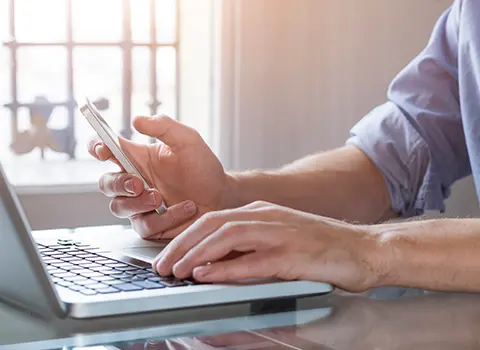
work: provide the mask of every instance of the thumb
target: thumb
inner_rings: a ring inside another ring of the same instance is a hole
[[[122,150],[129,159],[131,161],[135,161],[144,151],[145,145],[135,142],[119,136],[118,139],[120,145]]]
[[[158,115],[160,116],[146,117],[138,117],[134,120],[133,124],[136,130],[142,134],[156,138],[161,141],[172,149],[172,151],[183,146],[197,142],[200,137],[198,133],[193,129],[165,115]]]

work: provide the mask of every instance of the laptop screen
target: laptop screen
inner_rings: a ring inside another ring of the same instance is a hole
[[[9,183],[3,170],[0,165],[0,282],[0,299],[4,302],[25,307],[42,315],[50,315],[54,314],[59,316],[65,313],[36,249],[27,220],[17,196],[13,188]]]

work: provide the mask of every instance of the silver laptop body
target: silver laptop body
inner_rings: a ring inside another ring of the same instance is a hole
[[[207,285],[193,284],[157,289],[144,289],[136,291],[122,291],[111,294],[86,295],[58,284],[59,278],[49,274],[52,266],[43,260],[41,254],[52,249],[44,246],[38,246],[33,238],[25,214],[13,189],[0,165],[0,223],[1,227],[0,260],[0,300],[13,304],[43,316],[52,317],[92,318],[146,312],[261,300],[265,299],[306,296],[323,294],[332,291],[332,286],[328,284],[302,281],[287,282],[279,281],[264,281],[249,283]],[[130,257],[120,255],[113,253],[97,253],[105,256],[104,260],[111,258],[120,264],[148,269],[149,263]],[[60,242],[66,246],[72,242]],[[62,275],[72,275],[66,271]],[[108,285],[109,281],[103,282]]]

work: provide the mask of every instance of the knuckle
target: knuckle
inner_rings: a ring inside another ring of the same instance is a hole
[[[256,201],[251,204],[252,207],[257,208],[265,207],[270,205],[270,204],[264,201],[260,200],[258,201]]]
[[[239,235],[243,233],[245,230],[245,226],[243,223],[239,222],[227,222],[223,227],[221,231],[220,235],[225,236]]]
[[[174,120],[172,118],[165,114],[158,114],[153,117],[159,121],[166,123],[170,123]]]
[[[209,212],[205,214],[198,220],[200,220],[202,224],[208,224],[215,220],[218,216],[218,214],[214,212]]]
[[[107,193],[108,189],[107,182],[108,184],[108,175],[103,175],[100,179],[98,185],[100,191],[105,194]]]
[[[124,183],[126,179],[126,175],[122,174],[123,175],[117,175],[112,178],[112,189],[114,193],[118,193],[119,194],[125,192],[124,189]]]
[[[130,222],[131,222],[132,228],[141,238],[148,238],[148,236],[144,229],[143,221],[141,217],[133,217],[129,218]]]

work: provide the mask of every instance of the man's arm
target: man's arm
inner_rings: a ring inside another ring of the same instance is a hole
[[[261,200],[316,214],[353,222],[364,223],[376,223],[394,217],[386,184],[379,170],[363,152],[352,146],[347,146],[336,150],[315,155],[299,160],[276,171],[254,171],[236,174],[232,174],[225,207],[232,208],[239,207],[255,201]]]
[[[480,291],[480,261],[478,257],[480,249],[480,220],[472,219],[446,219],[442,220],[422,221],[406,223],[379,225],[371,228],[375,233],[379,233],[378,258],[383,266],[383,272],[378,281],[378,285],[399,286],[444,291],[461,291],[476,292]]]

